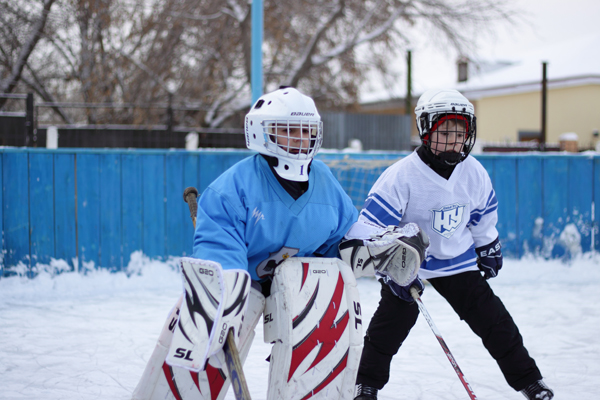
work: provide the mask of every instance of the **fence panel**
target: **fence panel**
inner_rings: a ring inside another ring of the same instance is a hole
[[[7,113],[0,113],[0,146],[27,146],[27,138],[26,131],[27,133],[26,123],[27,121],[25,113],[17,113],[20,115],[7,115]]]
[[[142,180],[143,206],[142,210],[143,220],[143,236],[142,249],[145,255],[155,258],[163,258],[165,254],[165,178],[164,155],[158,154],[145,154],[142,160]]]
[[[96,268],[99,265],[100,253],[100,155],[91,153],[80,153],[76,154],[77,172],[76,178],[77,186],[77,213],[76,217],[77,225],[77,240],[78,258],[80,263],[80,267],[84,267],[88,263],[93,263]]]
[[[530,252],[535,253],[541,251],[542,241],[542,220],[541,220],[543,204],[542,203],[542,156],[536,156],[518,157],[517,155],[516,160],[517,165],[516,184],[517,201],[515,205],[515,209],[517,224],[516,230],[519,241],[519,248],[518,257]],[[510,190],[510,187],[506,188],[496,188],[496,190]]]
[[[122,256],[121,252],[122,234],[122,227],[121,214],[122,204],[121,183],[122,163],[120,154],[111,152],[111,153],[100,154],[100,266],[114,271],[122,269]]]
[[[6,252],[4,256],[5,265],[14,266],[21,262],[28,266],[30,254],[29,220],[28,163],[28,153],[24,151],[4,154],[3,161],[3,214],[4,218],[3,225]],[[4,272],[13,273],[9,270]]]
[[[188,235],[189,229],[184,229],[192,225],[191,221],[186,220],[186,215],[189,215],[188,208],[183,201],[184,179],[184,153],[177,152],[167,154],[166,159],[166,223],[167,236],[166,251],[169,255],[174,254],[191,255],[191,248],[190,235]]]
[[[75,181],[76,162],[74,153],[56,153],[54,156],[54,203],[55,223],[54,227],[55,231],[55,258],[65,260],[72,267],[74,267],[73,261],[77,258],[76,210]]]
[[[4,206],[3,200],[4,196],[4,162],[5,154],[0,153],[0,279],[4,276],[5,268],[5,249],[7,248],[5,243],[4,226],[4,218],[3,214]]]
[[[29,173],[30,177],[29,182],[31,242],[31,249],[32,263],[41,263],[48,264],[55,253],[55,238],[54,225],[54,187],[53,183],[54,159],[53,155],[48,153],[29,153]]]
[[[593,171],[592,175],[593,191],[593,210],[591,214],[593,223],[592,224],[592,230],[591,234],[593,238],[592,242],[593,246],[593,249],[600,249],[600,181],[600,157],[595,156],[593,162]]]
[[[515,185],[517,179],[516,175],[517,171],[515,158],[497,157],[495,160],[495,171],[494,188],[501,188],[499,191],[495,189],[498,202],[498,221],[497,228],[502,239],[503,254],[513,257],[518,257],[519,240],[517,232],[517,215],[515,211],[515,207],[517,203],[517,197]]]
[[[201,192],[217,177],[233,164],[253,153],[246,151],[220,151],[90,150],[0,149],[0,184],[2,188],[0,219],[2,226],[2,261],[0,277],[22,272],[32,277],[37,263],[48,264],[52,258],[66,260],[71,268],[93,262],[96,267],[118,270],[128,265],[132,252],[140,250],[149,257],[163,259],[170,256],[190,255],[192,251],[193,230],[182,194],[185,187],[194,186]],[[529,253],[550,257],[565,257],[580,244],[583,251],[598,249],[598,226],[599,210],[593,206],[600,200],[600,185],[596,182],[600,172],[600,156],[544,154],[520,155],[477,155],[491,176],[499,202],[499,233],[507,256],[519,257]],[[370,188],[386,167],[407,154],[396,152],[384,153],[323,153],[318,157],[328,164],[357,207],[361,207]],[[14,268],[19,263],[25,264],[25,270]]]
[[[592,214],[593,188],[594,184],[593,179],[593,159],[590,157],[580,157],[576,158],[569,158],[568,195],[569,202],[568,205],[569,215],[567,215],[567,222],[573,223],[581,234],[581,241],[582,251],[590,251],[591,247]],[[565,237],[566,241],[570,238]]]
[[[563,255],[565,249],[561,246],[555,246],[566,224],[566,218],[568,214],[569,196],[569,163],[568,158],[560,156],[549,156],[544,158],[543,163],[543,180],[542,197],[544,206],[542,216],[544,225],[543,230],[544,242],[542,250],[542,256],[559,257]]]
[[[143,237],[143,201],[142,178],[142,154],[138,152],[128,152],[122,155],[122,165],[121,182],[122,204],[121,220],[122,220],[123,266],[129,265],[131,253],[142,249]]]
[[[200,158],[198,152],[184,152],[183,189],[180,195],[181,200],[183,201],[183,190],[188,187],[192,186],[199,190],[200,175],[200,171],[199,167],[200,163]],[[184,255],[191,255],[193,248],[193,235],[194,229],[188,207],[187,208],[183,202],[184,206],[183,209],[184,214],[183,225],[179,227],[184,237]]]

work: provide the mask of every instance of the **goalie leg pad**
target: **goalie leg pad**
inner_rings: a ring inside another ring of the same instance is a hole
[[[166,323],[156,348],[133,395],[133,400],[223,400],[230,385],[227,369],[212,365],[217,363],[211,358],[204,371],[195,372],[182,368],[168,365],[165,360],[171,340],[176,325],[177,317],[183,296],[169,316]],[[257,289],[251,289],[249,295],[248,306],[240,329],[239,344],[240,357],[243,363],[247,356],[255,334],[254,329],[263,313],[265,302],[264,296]]]
[[[362,350],[362,318],[356,282],[351,268],[339,259],[325,258],[290,258],[279,266],[276,270],[265,310],[264,323],[265,342],[273,344],[269,376],[268,400],[282,399],[293,400],[308,398],[321,399],[353,399],[355,381]]]
[[[222,350],[229,330],[233,328],[237,346],[239,344],[239,330],[247,304],[248,295],[250,288],[250,277],[246,270],[223,270],[218,263],[210,261],[191,258],[181,258],[181,265],[185,296],[178,322],[167,358],[167,363],[172,366],[177,366],[198,372],[204,369],[209,358]]]
[[[167,355],[178,318],[180,312],[180,308],[183,300],[183,294],[178,300],[176,304],[170,312],[164,325],[155,348],[145,368],[141,378],[132,395],[132,400],[146,400],[152,398],[152,394],[159,379],[162,373],[162,366]]]

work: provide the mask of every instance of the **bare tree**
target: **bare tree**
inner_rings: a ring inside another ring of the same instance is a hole
[[[56,5],[37,46],[28,56],[26,69],[21,68],[21,84],[33,89],[45,99],[108,104],[126,104],[122,109],[91,109],[84,116],[89,123],[162,123],[165,119],[142,105],[160,104],[179,109],[178,120],[185,125],[217,127],[226,124],[235,116],[246,111],[251,106],[251,0],[56,0]],[[376,70],[385,75],[390,73],[390,63],[410,45],[408,35],[417,26],[428,25],[425,34],[436,33],[465,55],[472,49],[471,33],[501,21],[510,21],[512,16],[506,0],[265,0],[263,58],[265,92],[283,85],[295,86],[314,97],[321,108],[343,108],[358,102],[361,84],[371,70]],[[19,18],[34,26],[34,5],[43,0],[22,0],[31,7],[16,7],[16,0],[0,0],[0,11],[6,11],[0,19],[0,34]],[[6,83],[20,53],[26,53],[25,41],[17,41],[9,35],[0,40],[0,73]],[[80,120],[82,115],[66,115],[62,119]]]
[[[28,21],[28,18],[21,13],[18,8],[14,8],[15,4],[2,4],[0,10],[13,11],[11,14],[3,14],[3,25],[2,33],[7,35],[12,45],[7,49],[0,47],[3,57],[3,63],[10,72],[6,78],[4,78],[0,84],[0,93],[11,93],[17,85],[23,70],[31,54],[34,50],[42,34],[51,8],[55,0],[43,0],[42,7],[38,17],[32,21]],[[13,33],[11,27],[14,28],[16,23],[24,21],[30,22],[30,29],[24,41]],[[11,53],[18,48],[17,59],[12,60]],[[0,97],[0,108],[2,108],[6,100]],[[5,20],[8,24],[4,24]]]

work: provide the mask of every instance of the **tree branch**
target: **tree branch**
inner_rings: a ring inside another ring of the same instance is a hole
[[[18,83],[20,79],[23,69],[25,66],[29,57],[33,51],[43,32],[51,7],[55,0],[44,0],[43,8],[40,16],[33,27],[30,35],[24,46],[22,47],[17,60],[13,66],[10,76],[4,81],[0,87],[0,93],[11,93]],[[2,108],[6,101],[6,99],[0,99],[0,108]]]
[[[344,1],[342,0],[338,2],[338,3],[332,14],[324,21],[320,25],[313,36],[312,36],[295,66],[288,74],[283,84],[289,86],[297,86],[300,77],[308,70],[312,67],[312,56],[316,50],[319,41],[327,30],[333,23],[336,20],[343,15]]]
[[[363,43],[369,42],[384,34],[393,27],[394,23],[405,10],[407,6],[406,4],[402,4],[402,6],[396,9],[394,13],[387,19],[385,23],[372,31],[359,38],[357,34],[361,31],[357,29],[357,33],[353,38],[335,47],[323,55],[312,57],[312,64],[316,66],[324,64],[330,60],[339,56]],[[368,15],[363,21],[361,25],[361,29],[366,25],[367,19],[372,15]]]
[[[27,64],[27,68],[33,79],[31,82],[27,77],[23,76],[21,78],[22,81],[29,86],[46,102],[55,103],[54,97],[47,91],[43,85],[35,72]],[[61,107],[57,106],[52,106],[52,108],[66,124],[72,124],[72,120],[65,114]]]

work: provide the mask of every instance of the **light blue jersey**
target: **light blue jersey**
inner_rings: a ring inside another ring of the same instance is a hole
[[[309,175],[309,186],[306,192],[295,201],[280,184],[263,156],[255,155],[239,162],[225,172],[208,187],[200,197],[195,231],[193,257],[219,262],[224,269],[247,269],[253,280],[262,280],[273,274],[275,267],[288,257],[339,257],[338,246],[344,235],[356,220],[358,213],[352,202],[326,165],[318,160],[313,160]]]

